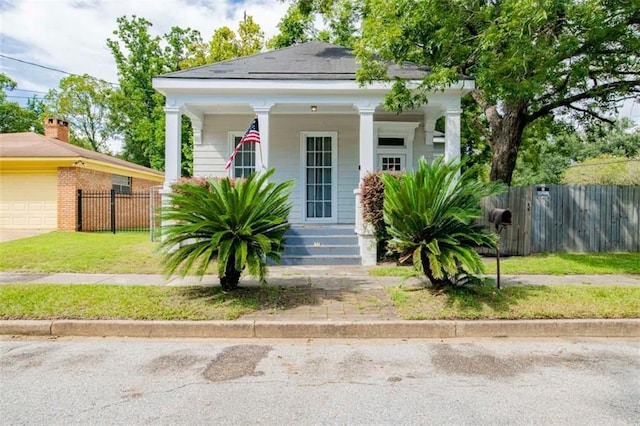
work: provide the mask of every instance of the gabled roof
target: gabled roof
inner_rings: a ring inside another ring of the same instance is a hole
[[[22,133],[6,133],[0,134],[0,158],[62,159],[63,158],[73,158],[93,160],[111,165],[147,173],[155,174],[159,176],[164,176],[161,172],[108,155],[85,149],[78,146],[39,134],[31,132],[24,132]]]
[[[160,76],[164,78],[195,79],[245,79],[268,80],[356,80],[356,71],[361,67],[351,49],[318,41],[312,41],[281,49],[257,54],[167,74]],[[418,66],[412,63],[405,63],[401,66],[392,64],[388,68],[388,76],[411,80],[419,80],[425,77],[431,71],[427,68]]]

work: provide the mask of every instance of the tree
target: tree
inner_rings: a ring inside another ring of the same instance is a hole
[[[107,44],[113,55],[118,69],[119,89],[112,96],[112,112],[111,121],[116,129],[123,135],[124,143],[122,157],[128,161],[162,170],[164,166],[164,128],[165,124],[164,97],[152,88],[152,78],[169,72],[178,71],[182,62],[187,58],[188,47],[200,40],[200,34],[195,30],[173,27],[169,33],[162,36],[153,36],[148,32],[153,24],[145,19],[134,16],[130,18],[124,16],[117,19],[118,29],[113,32],[117,38],[107,40]],[[182,149],[182,174],[187,176],[191,174],[192,166],[192,134],[189,120],[183,116]]]
[[[181,62],[181,68],[189,68],[218,62],[244,56],[252,55],[258,53],[262,50],[264,43],[264,34],[258,24],[256,24],[251,16],[245,16],[244,20],[239,23],[237,36],[233,30],[226,26],[221,27],[214,31],[213,35],[209,43],[204,43],[200,41],[193,43],[189,46],[189,56]]]
[[[564,172],[562,183],[578,185],[640,185],[640,156],[633,158],[615,156],[608,154],[602,154],[573,165]]]
[[[386,63],[408,61],[430,67],[432,71],[417,88],[409,87],[403,80],[395,80],[385,103],[388,109],[403,110],[424,104],[430,91],[440,89],[465,75],[475,79],[476,89],[471,93],[488,123],[487,139],[492,149],[491,179],[510,183],[525,129],[538,119],[559,114],[570,114],[582,120],[610,120],[609,115],[620,101],[637,96],[640,91],[640,9],[636,1],[578,0],[352,0],[362,10],[361,39],[355,51],[363,66],[357,78],[363,83],[386,79]],[[299,0],[307,9],[320,11],[330,9],[335,0]]]
[[[422,157],[417,171],[397,176],[384,173],[381,177],[384,184],[384,202],[383,213],[388,232],[392,237],[388,244],[390,248],[406,258],[412,258],[414,266],[424,274],[437,289],[457,284],[461,276],[474,276],[484,271],[483,263],[476,250],[477,247],[496,248],[497,237],[476,221],[481,215],[480,202],[483,198],[498,194],[503,190],[502,185],[495,183],[480,183],[469,170],[461,172],[461,164],[447,163],[440,159],[429,165]]]
[[[514,174],[514,183],[518,185],[525,185],[541,183],[557,184],[563,182],[563,173],[574,164],[603,155],[612,156],[621,161],[636,158],[640,153],[640,129],[633,130],[631,122],[627,119],[623,119],[612,125],[605,123],[597,123],[580,131],[569,125],[560,123],[547,123],[548,128],[536,133],[528,130],[538,128],[543,121],[539,120],[527,129],[523,144],[523,148],[519,157]],[[580,170],[596,170],[591,167]]]
[[[348,0],[333,0],[330,7],[323,7],[319,5],[319,9],[314,10],[314,5],[302,1],[292,3],[277,27],[281,32],[267,42],[267,48],[276,49],[314,40],[318,40],[346,47],[353,47],[359,38],[359,31],[356,24],[361,16],[359,4]],[[320,31],[314,25],[318,13],[314,12],[320,12],[326,28]]]
[[[110,119],[110,101],[113,91],[111,84],[86,74],[82,76],[69,76],[60,80],[58,89],[52,89],[46,96],[46,114],[67,120],[70,125],[70,141],[75,144],[99,152],[108,152],[108,141],[118,135]]]
[[[278,262],[284,247],[284,235],[289,227],[288,218],[292,205],[287,199],[294,182],[289,181],[278,184],[267,181],[276,170],[270,169],[264,173],[254,173],[245,179],[232,180],[228,178],[204,180],[200,182],[189,181],[176,184],[171,194],[168,208],[163,210],[163,223],[171,223],[162,230],[165,237],[161,247],[165,250],[165,270],[169,275],[179,271],[183,276],[193,269],[202,277],[210,265],[216,263],[221,286],[225,290],[233,290],[237,288],[241,275],[246,268],[250,275],[257,276],[261,284],[265,284],[267,259]]]
[[[317,32],[314,26],[313,17],[310,13],[303,13],[300,9],[298,4],[294,3],[288,9],[285,15],[278,24],[277,28],[281,32],[266,42],[268,49],[278,49],[290,46],[295,44],[307,42],[315,38]]]
[[[34,131],[40,133],[44,133],[41,114],[43,109],[41,101],[34,97],[28,100],[26,109],[16,102],[12,102],[7,99],[6,91],[12,91],[17,87],[17,83],[10,78],[5,73],[0,73],[0,133],[12,133]]]

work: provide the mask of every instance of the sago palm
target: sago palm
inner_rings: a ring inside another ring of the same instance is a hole
[[[480,247],[494,248],[497,242],[496,236],[475,221],[481,216],[480,200],[485,197],[497,194],[502,191],[502,185],[494,183],[482,183],[472,178],[469,172],[461,172],[461,165],[457,163],[449,163],[439,160],[430,165],[421,158],[418,170],[398,177],[383,174],[382,179],[385,185],[384,218],[391,238],[389,245],[391,249],[406,257],[412,257],[414,266],[426,275],[435,287],[444,287],[455,283],[460,275],[474,276],[484,271],[483,263],[475,248]]]
[[[261,283],[265,283],[267,258],[278,262],[284,247],[284,235],[290,225],[287,220],[292,206],[288,201],[289,193],[294,181],[277,184],[267,181],[275,170],[271,169],[264,173],[253,173],[247,179],[232,180],[227,178],[206,180],[200,183],[188,182],[177,184],[170,196],[170,203],[163,211],[163,240],[161,246],[165,251],[165,273],[170,274],[178,272],[183,276],[193,270],[202,277],[209,265],[215,262],[221,285],[226,291],[237,288],[240,277],[245,268],[249,274],[258,278]]]

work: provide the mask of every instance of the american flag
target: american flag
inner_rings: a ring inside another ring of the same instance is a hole
[[[228,170],[231,166],[236,155],[240,149],[242,144],[247,143],[260,143],[260,138],[258,120],[259,119],[255,118],[250,125],[237,145],[231,155],[228,161],[225,166],[225,170]]]

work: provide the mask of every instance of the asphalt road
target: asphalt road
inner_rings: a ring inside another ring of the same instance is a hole
[[[0,343],[0,417],[3,425],[25,424],[70,425],[109,424],[297,425],[376,424],[394,425],[415,424],[511,424],[640,425],[640,342],[607,339],[573,340],[334,340],[138,340],[116,339],[4,339]]]

